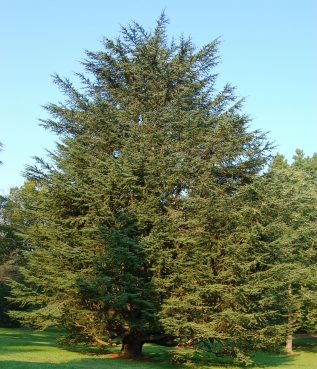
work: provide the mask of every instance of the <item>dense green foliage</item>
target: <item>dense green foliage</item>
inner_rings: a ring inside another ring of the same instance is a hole
[[[283,266],[288,284],[288,293],[283,296],[287,298],[283,303],[285,312],[292,327],[292,331],[300,328],[310,331],[317,331],[317,296],[316,292],[317,284],[317,250],[316,246],[317,236],[317,157],[316,153],[311,157],[305,157],[303,151],[297,149],[292,161],[290,166],[282,155],[277,155],[270,166],[270,171],[267,176],[270,180],[270,190],[266,195],[266,201],[269,205],[269,215],[273,217],[274,221],[271,226],[271,234],[278,235],[279,248],[283,250],[284,258],[280,262]],[[279,302],[283,300],[280,295]]]
[[[0,196],[0,327],[17,326],[18,322],[10,319],[7,313],[9,309],[15,309],[20,310],[19,305],[11,302],[6,299],[10,296],[11,287],[8,284],[8,278],[19,279],[18,264],[22,262],[21,251],[24,247],[23,239],[18,234],[18,230],[15,223],[15,211],[17,207],[17,203],[10,200],[10,197],[6,197]]]
[[[14,224],[15,215],[13,214],[15,210],[12,208],[16,208],[16,202],[13,203],[8,197],[0,196],[0,265],[6,262],[12,258],[13,254],[16,254],[22,247],[22,240],[17,233],[17,229]]]
[[[217,63],[217,40],[197,51],[190,40],[181,38],[178,44],[168,42],[166,34],[166,17],[162,15],[153,33],[148,33],[137,23],[122,29],[121,37],[114,41],[105,39],[103,52],[87,52],[87,60],[83,63],[92,80],[81,74],[82,92],[56,75],[54,80],[68,98],[64,104],[48,104],[46,108],[53,118],[42,121],[43,126],[58,134],[61,140],[49,164],[38,158],[38,165],[27,169],[27,178],[31,181],[12,197],[17,198],[20,230],[29,249],[27,264],[20,268],[25,282],[12,281],[14,300],[28,307],[28,312],[12,312],[11,316],[41,329],[51,325],[66,327],[69,340],[104,343],[121,337],[123,354],[138,356],[145,342],[194,347],[246,361],[249,354],[258,349],[276,351],[292,327],[288,319],[288,285],[293,282],[293,291],[304,296],[314,284],[314,265],[310,269],[309,258],[315,258],[316,224],[316,186],[310,176],[288,169],[272,169],[267,175],[259,175],[270,159],[270,145],[261,131],[248,131],[249,118],[240,112],[241,104],[228,84],[219,93],[214,90],[216,76],[210,73]],[[302,279],[296,278],[300,268],[305,268]],[[292,303],[291,308],[297,310],[302,308]],[[298,222],[294,221],[294,212],[298,215]],[[290,203],[282,201],[285,195]]]

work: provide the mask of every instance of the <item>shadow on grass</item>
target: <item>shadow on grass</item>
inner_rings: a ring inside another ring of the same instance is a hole
[[[181,366],[166,364],[159,362],[144,360],[146,361],[136,361],[129,359],[116,359],[104,356],[105,357],[90,357],[68,360],[64,362],[55,363],[45,361],[45,360],[40,361],[22,360],[4,360],[0,361],[0,369],[106,369],[104,368],[111,369],[177,369]]]
[[[295,355],[278,354],[274,354],[258,352],[250,359],[254,362],[248,367],[258,367],[262,368],[269,367],[276,367],[288,365],[292,365],[295,359]],[[205,358],[198,358],[191,361],[195,363],[195,367],[199,368],[200,367],[204,367],[209,365],[214,367],[231,368],[241,368],[246,367],[242,364],[236,364],[232,358],[219,358],[211,355],[209,359]]]
[[[296,352],[297,349],[301,351],[306,352],[317,353],[317,338],[296,338],[298,339],[294,339],[293,344],[294,351]]]
[[[16,359],[6,361],[7,358],[3,357],[4,361],[0,361],[0,369],[39,369],[43,368],[48,369],[85,369],[114,368],[118,369],[141,368],[179,368],[184,366],[165,364],[168,356],[168,348],[151,344],[146,344],[143,349],[143,355],[151,359],[147,363],[128,360],[112,359],[109,354],[118,354],[120,351],[120,346],[108,347],[104,349],[100,349],[94,346],[83,346],[79,345],[69,346],[62,346],[57,344],[55,340],[64,333],[55,329],[50,329],[43,331],[38,331],[15,329],[0,329],[1,340],[0,350],[4,353],[12,354]],[[254,363],[253,367],[262,368],[269,367],[290,366],[292,368],[298,358],[298,353],[317,353],[317,339],[309,338],[298,338],[294,340],[294,355],[278,354],[273,354],[258,352],[252,359]],[[190,362],[196,368],[220,367],[227,368],[239,368],[243,367],[235,364],[231,358],[219,358],[214,355],[204,355],[195,355]],[[45,362],[45,351],[56,357],[64,355],[63,350],[66,356],[64,362],[58,363],[51,359]],[[20,353],[27,355],[28,352],[39,352],[40,356],[30,356],[29,360],[23,361],[23,358],[15,356]],[[76,353],[86,355],[86,357],[75,357],[66,355],[66,350]],[[157,360],[163,360],[165,363],[158,363]]]
[[[281,354],[274,354],[270,353],[258,352],[251,358],[253,363],[250,368],[254,367],[261,368],[269,367],[290,366],[296,361],[297,356],[295,351],[293,355]],[[233,358],[227,357],[218,357],[214,354],[203,353],[199,353],[194,355],[192,359],[188,361],[193,364],[195,368],[206,368],[210,367],[215,368],[217,367],[222,368],[241,368],[245,367],[234,362]],[[163,347],[151,344],[146,344],[143,350],[144,355],[148,356],[153,359],[164,359],[168,358],[168,348]],[[308,348],[307,351],[313,351]]]
[[[111,369],[171,369],[171,366],[166,366],[159,363],[138,362],[134,362],[130,360],[126,360],[100,359],[92,359],[88,360],[73,360],[66,363],[51,363],[43,362],[9,361],[0,361],[0,369],[106,369],[104,368]]]
[[[77,368],[84,369],[93,369],[93,367],[82,367],[71,365],[67,367],[63,365],[59,364],[39,362],[14,361],[1,361],[0,364],[0,369],[45,369],[60,369],[64,368],[73,369]]]
[[[252,358],[254,363],[254,366],[260,366],[258,367],[264,368],[268,366],[273,367],[283,366],[288,365],[292,365],[296,359],[296,353],[292,355],[282,354],[273,354],[269,353],[257,352],[255,356]]]
[[[94,346],[83,346],[79,345],[67,347],[58,345],[55,341],[63,332],[56,330],[37,331],[16,329],[0,329],[0,352],[2,361],[0,356],[0,369],[84,369],[102,369],[106,368],[125,369],[151,369],[166,368],[170,369],[170,367],[150,360],[145,362],[119,359],[115,359],[120,351],[121,346],[110,347],[105,350],[101,350]]]

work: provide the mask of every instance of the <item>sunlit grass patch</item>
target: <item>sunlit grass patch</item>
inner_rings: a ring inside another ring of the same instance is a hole
[[[23,329],[0,329],[0,369],[117,369],[191,369],[195,368],[204,369],[241,369],[241,366],[234,365],[231,358],[218,358],[214,355],[203,354],[194,356],[188,362],[178,365],[166,363],[170,349],[152,344],[145,344],[143,354],[146,358],[142,361],[138,361],[119,359],[120,345],[100,350],[94,346],[73,345],[68,347],[58,345],[56,341],[63,333],[55,329],[50,329],[43,331],[35,331]],[[254,363],[250,368],[255,369],[315,369],[317,361],[317,339],[306,338],[294,340],[294,355],[258,353],[253,357]]]

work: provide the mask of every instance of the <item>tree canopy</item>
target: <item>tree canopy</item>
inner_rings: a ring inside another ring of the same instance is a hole
[[[289,228],[292,239],[289,247],[282,229],[287,221],[283,218],[275,229],[274,222],[280,215],[275,199],[281,195],[285,181],[272,171],[262,178],[261,173],[269,162],[271,146],[263,132],[248,130],[249,117],[241,112],[242,100],[237,98],[234,88],[228,84],[218,93],[215,89],[216,74],[212,73],[218,61],[218,39],[197,50],[191,40],[181,37],[178,43],[168,40],[166,28],[168,21],[163,13],[153,32],[147,32],[138,22],[122,28],[120,36],[114,40],[103,38],[104,51],[88,52],[84,64],[87,74],[77,74],[83,86],[77,90],[69,80],[54,76],[54,81],[67,97],[65,103],[45,105],[52,118],[40,122],[45,127],[61,137],[55,151],[50,153],[50,163],[37,158],[37,164],[27,168],[26,176],[29,181],[28,197],[18,212],[26,221],[19,223],[29,248],[27,265],[21,268],[24,282],[12,281],[13,300],[28,306],[28,311],[11,312],[11,316],[39,328],[54,325],[66,327],[68,340],[106,344],[122,339],[122,355],[139,356],[144,343],[153,342],[164,345],[190,346],[222,355],[231,355],[242,361],[254,350],[277,350],[280,342],[285,340],[290,328],[286,312],[279,309],[276,294],[288,298],[284,266],[292,269],[290,258],[285,258],[285,248],[296,249],[296,223]],[[308,229],[304,251],[309,255],[314,229]],[[311,221],[315,209],[300,207],[299,214]],[[308,191],[312,182],[304,182]]]

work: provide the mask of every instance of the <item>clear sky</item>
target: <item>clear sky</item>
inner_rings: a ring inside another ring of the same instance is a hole
[[[310,156],[317,151],[317,71],[317,0],[111,0],[0,0],[1,67],[0,72],[0,140],[4,145],[0,158],[3,163],[0,167],[0,193],[7,193],[10,187],[23,185],[22,173],[26,164],[33,164],[32,156],[45,157],[45,148],[53,150],[56,137],[38,125],[38,118],[48,117],[41,106],[49,102],[56,103],[65,99],[52,81],[50,75],[56,72],[63,77],[73,78],[73,72],[83,70],[78,61],[85,59],[84,50],[98,51],[102,49],[101,37],[114,38],[119,35],[120,25],[126,26],[133,19],[148,29],[155,27],[157,19],[164,8],[170,20],[169,35],[177,38],[182,34],[192,37],[194,43],[200,47],[218,37],[222,39],[220,53],[222,61],[213,72],[219,73],[218,84],[219,89],[227,82],[237,86],[237,95],[247,97],[244,110],[254,118],[250,129],[258,128],[270,132],[268,137],[278,145],[277,150],[291,160],[296,148],[302,149]]]

